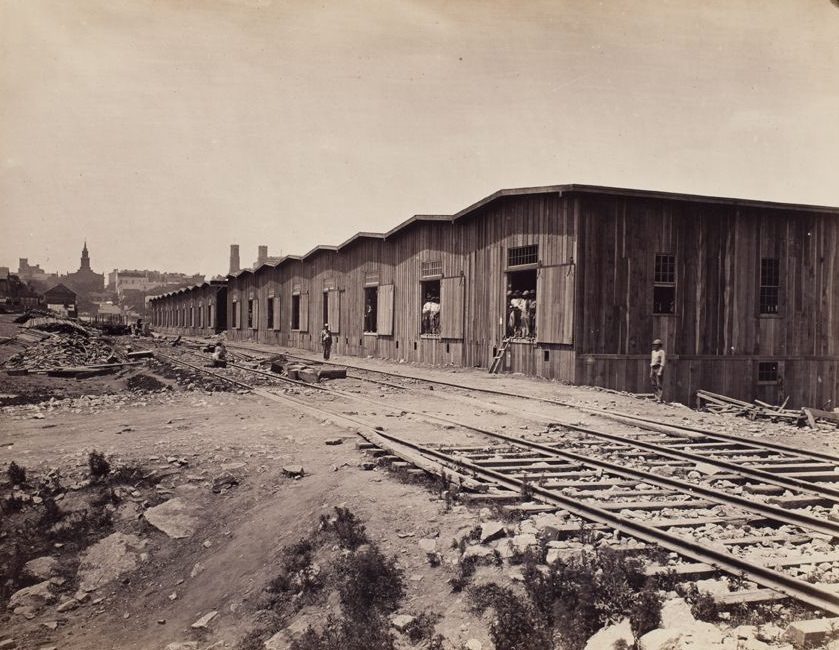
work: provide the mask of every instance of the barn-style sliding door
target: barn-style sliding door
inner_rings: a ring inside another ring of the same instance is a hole
[[[537,287],[536,340],[541,343],[564,344],[573,344],[574,307],[575,289],[575,264],[565,264],[556,266],[539,267],[537,278]]]
[[[440,314],[440,337],[444,339],[463,339],[464,301],[464,280],[462,276],[448,278],[442,278],[440,282],[440,299],[441,303]]]

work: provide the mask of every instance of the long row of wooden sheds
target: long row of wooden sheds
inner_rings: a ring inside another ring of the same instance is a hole
[[[578,185],[501,190],[453,215],[416,215],[386,233],[359,233],[337,246],[320,245],[302,256],[293,255],[230,275],[225,279],[150,299],[150,320],[158,331],[202,336],[226,330],[229,339],[319,351],[321,328],[328,322],[337,355],[369,356],[422,364],[488,367],[501,349],[501,371],[636,392],[648,392],[650,344],[660,338],[668,355],[665,398],[689,403],[699,388],[738,398],[833,408],[839,398],[839,208]]]

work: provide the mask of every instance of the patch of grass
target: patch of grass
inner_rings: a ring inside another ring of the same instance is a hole
[[[11,485],[22,485],[26,484],[26,469],[18,464],[14,461],[11,461],[8,466],[6,471],[8,479]]]

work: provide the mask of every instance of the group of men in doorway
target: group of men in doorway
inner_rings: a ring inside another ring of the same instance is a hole
[[[534,339],[536,335],[536,292],[531,290],[518,291],[508,290],[507,295],[507,338],[519,338]]]

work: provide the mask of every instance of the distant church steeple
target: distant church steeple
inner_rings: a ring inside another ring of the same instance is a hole
[[[88,251],[86,243],[86,240],[85,240],[82,252],[80,270],[91,270],[90,264],[90,260]]]

